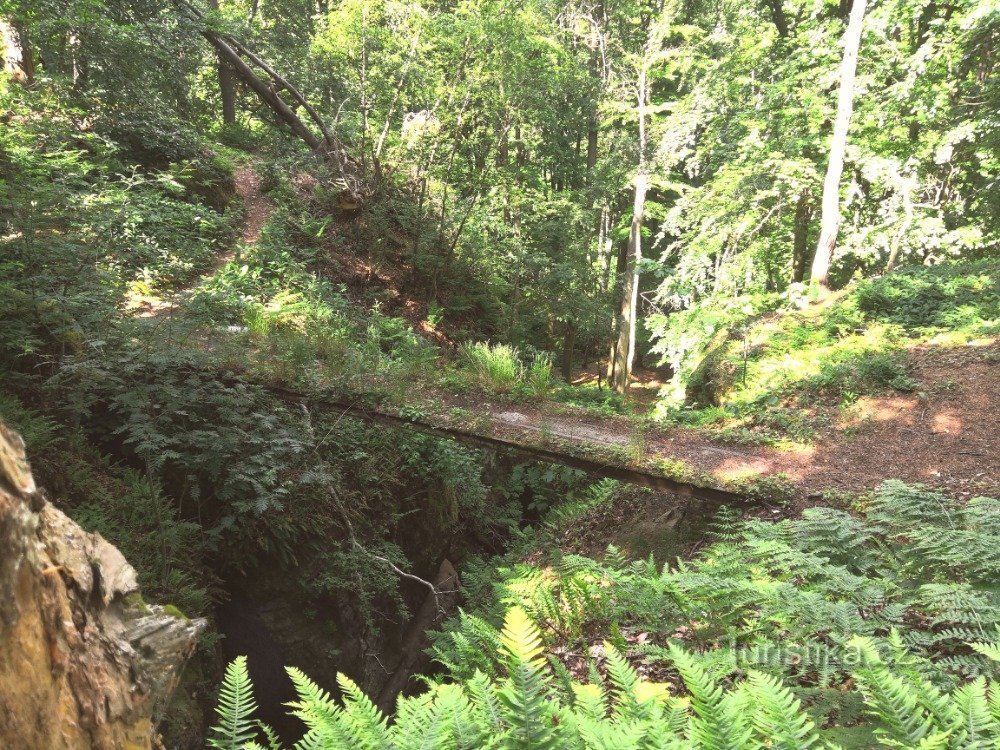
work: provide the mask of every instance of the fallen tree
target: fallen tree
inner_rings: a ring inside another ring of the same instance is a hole
[[[205,15],[197,8],[184,0],[178,0],[178,7],[188,18],[199,26],[199,32],[211,44],[219,58],[220,64],[225,66],[241,81],[299,138],[315,153],[323,158],[336,169],[345,191],[356,204],[366,197],[367,191],[359,165],[350,156],[342,141],[332,132],[316,109],[310,104],[304,94],[245,44],[234,36],[213,29]],[[284,90],[295,104],[290,106],[280,95]],[[298,115],[297,106],[307,114],[307,120]],[[255,68],[264,75],[259,75]]]

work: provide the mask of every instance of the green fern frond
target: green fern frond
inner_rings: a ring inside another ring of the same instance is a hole
[[[606,719],[608,709],[606,696],[600,684],[589,683],[573,685],[574,698],[573,709],[577,715],[597,721]]]
[[[440,720],[439,736],[442,740],[434,747],[445,747],[457,750],[478,750],[487,745],[486,741],[490,733],[489,725],[480,723],[471,703],[464,690],[458,685],[444,685],[437,691],[434,703],[436,715]]]
[[[1000,738],[1000,725],[991,713],[987,692],[986,682],[984,678],[980,678],[956,690],[952,697],[956,719],[949,728],[955,746],[965,748],[996,747]]]
[[[629,721],[636,718],[636,710],[638,703],[636,696],[636,688],[639,683],[638,675],[625,658],[616,650],[612,644],[605,642],[604,647],[607,663],[607,670],[612,693],[615,701],[614,712],[614,718],[618,721]]]
[[[406,697],[400,696],[397,702],[395,720],[390,730],[393,746],[399,750],[422,750],[427,747],[426,740],[434,719],[433,712],[433,705],[439,686],[418,696]]]
[[[354,738],[356,747],[366,750],[380,750],[388,746],[389,735],[387,719],[357,685],[347,675],[339,674],[336,680],[342,693],[344,709],[342,716],[342,724],[347,727]]]
[[[670,656],[690,694],[694,717],[691,723],[690,738],[696,746],[714,750],[743,750],[752,735],[744,714],[734,700],[728,700],[721,687],[717,685],[691,655],[678,646],[671,644],[669,648]]]
[[[268,724],[259,721],[256,723],[258,728],[265,737],[267,741],[267,750],[282,750],[282,744],[277,734]]]
[[[298,700],[287,704],[292,710],[292,714],[302,720],[307,725],[307,732],[295,746],[295,750],[325,750],[331,746],[338,747],[350,747],[352,740],[350,733],[343,724],[343,710],[336,704],[328,693],[322,689],[297,668],[285,668],[298,695]]]
[[[819,742],[819,737],[814,733],[815,726],[802,709],[801,703],[777,678],[755,671],[750,671],[745,685],[752,714],[752,723],[757,732],[762,743],[778,750],[806,750]]]
[[[473,711],[477,718],[478,723],[486,728],[491,734],[495,734],[500,728],[502,724],[502,707],[495,687],[486,675],[480,672],[475,675],[464,685],[470,696]]]
[[[903,747],[915,747],[925,740],[930,741],[936,734],[932,718],[922,705],[920,693],[904,679],[890,672],[879,656],[874,644],[870,639],[856,638],[850,643],[862,656],[863,665],[854,672],[854,676],[864,697],[870,713],[882,723],[876,733],[885,744]]]
[[[501,638],[508,660],[509,677],[497,692],[504,720],[509,729],[503,745],[509,750],[546,750],[556,747],[556,740],[548,698],[549,691],[544,672],[545,662],[542,656],[541,637],[537,628],[520,608],[515,607],[508,612]]]
[[[257,706],[254,699],[245,656],[237,656],[226,668],[220,690],[218,704],[215,709],[220,721],[211,728],[207,745],[220,750],[241,750],[245,744],[256,738],[256,724],[251,717]]]
[[[537,627],[520,607],[513,607],[507,613],[500,639],[503,649],[515,664],[523,663],[532,665],[539,669],[544,662],[541,656],[543,652],[541,635]]]
[[[990,660],[996,662],[1000,662],[1000,626],[998,626],[994,640],[987,642],[970,642],[968,645],[978,653]]]

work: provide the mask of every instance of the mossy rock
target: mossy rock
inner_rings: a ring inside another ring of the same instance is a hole
[[[185,613],[176,606],[171,604],[162,605],[162,614],[170,616],[186,621],[190,619]]]
[[[707,346],[699,363],[688,379],[685,388],[685,403],[690,406],[719,406],[734,384],[737,376],[737,370],[727,356],[734,336],[732,328],[721,328],[715,333]]]

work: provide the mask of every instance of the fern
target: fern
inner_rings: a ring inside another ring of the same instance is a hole
[[[546,667],[539,630],[521,609],[509,611],[501,637],[501,652],[493,656],[508,672],[498,685],[482,672],[454,684],[436,685],[422,695],[399,699],[392,726],[352,681],[342,675],[338,680],[343,696],[340,705],[298,670],[289,669],[299,699],[289,706],[306,723],[307,732],[295,750],[507,750],[756,750],[764,746],[781,750],[807,750],[822,745],[814,723],[797,697],[775,676],[750,669],[746,679],[727,688],[703,663],[703,658],[674,645],[665,650],[682,680],[686,696],[672,695],[672,686],[644,681],[621,653],[606,644],[608,696],[602,681],[571,685],[572,698],[553,691],[554,676]],[[886,641],[857,637],[848,644],[861,664],[851,672],[876,724],[875,734],[885,747],[963,750],[994,748],[1000,743],[1000,689],[982,677],[948,693],[923,677],[929,660],[908,650],[900,634],[893,632]],[[214,738],[211,747],[262,749],[253,739],[252,702],[244,659],[230,664],[220,696],[224,741]],[[272,732],[266,732],[272,750],[279,746]],[[974,644],[991,653],[995,644]]]
[[[210,747],[222,750],[239,750],[256,738],[256,724],[251,717],[257,707],[254,699],[245,656],[238,656],[227,666],[220,688],[216,712],[220,721],[211,728],[208,743]]]
[[[676,646],[671,646],[669,650],[674,664],[690,693],[694,714],[690,728],[690,739],[706,750],[741,750],[747,746],[751,735],[744,712],[740,710],[737,694],[726,695],[720,686],[715,683],[691,655]]]
[[[388,745],[389,734],[387,728],[387,720],[355,683],[344,675],[339,675],[337,681],[343,697],[344,711],[339,716],[342,724],[354,739],[353,747],[369,750],[380,750]]]
[[[497,693],[503,709],[503,715],[508,727],[503,746],[511,750],[545,750],[558,747],[553,729],[552,716],[547,704],[549,691],[545,677],[540,634],[523,610],[514,607],[507,615],[501,639],[505,653],[509,677]]]
[[[1000,662],[1000,626],[998,626],[995,632],[995,639],[990,642],[973,642],[969,644],[972,649],[994,662]]]
[[[952,699],[954,707],[954,719],[949,726],[955,746],[972,748],[977,747],[995,747],[1000,737],[1000,725],[991,713],[988,698],[985,678],[980,678],[958,689]]]
[[[306,734],[295,746],[295,750],[323,750],[334,747],[352,747],[351,733],[343,722],[343,709],[335,704],[328,693],[323,690],[298,669],[288,667],[287,672],[297,693],[298,700],[289,704],[293,715],[302,720],[308,728]]]
[[[806,750],[819,742],[819,738],[814,731],[815,725],[802,710],[801,702],[793,696],[791,692],[774,677],[755,671],[751,671],[744,686],[749,702],[752,707],[752,722],[755,730],[762,742],[778,750]]]

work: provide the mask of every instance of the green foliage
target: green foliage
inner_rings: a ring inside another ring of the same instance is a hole
[[[675,665],[692,699],[672,697],[668,685],[646,682],[608,645],[608,677],[597,683],[583,684],[573,681],[562,691],[542,656],[541,635],[522,610],[514,608],[507,613],[499,644],[486,653],[503,670],[492,678],[480,671],[456,684],[436,684],[424,695],[399,699],[392,726],[350,679],[340,675],[338,682],[344,697],[340,706],[299,671],[288,669],[300,699],[291,705],[294,715],[306,722],[307,734],[296,747],[330,750],[348,744],[373,750],[413,748],[502,748],[511,750],[616,749],[646,747],[748,750],[764,739],[778,739],[778,747],[805,748],[817,741],[809,721],[801,714],[799,705],[785,686],[759,675],[727,692],[717,685],[685,651],[675,650]],[[227,703],[218,710],[223,717],[233,712]]]
[[[507,345],[476,342],[463,347],[462,354],[475,374],[482,388],[500,393],[509,393],[522,376],[522,370],[517,349]]]
[[[256,734],[255,722],[250,718],[257,706],[254,699],[245,656],[240,656],[233,660],[227,667],[219,692],[219,697],[216,712],[219,722],[212,727],[208,743],[210,747],[222,750],[241,750]]]
[[[0,360],[5,368],[27,368],[104,345],[111,322],[127,304],[152,291],[172,292],[203,270],[232,243],[232,233],[227,217],[203,202],[193,186],[182,183],[191,168],[143,170],[132,163],[126,147],[90,132],[81,133],[69,124],[81,112],[47,92],[0,88],[0,106],[14,119],[0,133],[0,257],[0,321]]]
[[[914,333],[960,330],[973,334],[995,331],[1000,315],[1000,270],[991,260],[964,264],[944,264],[935,266],[907,268],[875,280],[861,282],[855,293],[858,307],[868,320],[880,320],[896,325]]]
[[[575,499],[581,489],[586,487],[585,475],[580,471],[567,466],[551,465],[534,462],[515,465],[506,482],[506,493],[513,498],[530,498],[527,508],[531,511],[544,512],[556,506]]]
[[[920,664],[908,659],[898,635],[894,632],[888,642],[893,655],[890,664],[882,659],[876,646],[870,639],[858,638],[852,643],[862,657],[862,665],[854,674],[871,713],[879,722],[876,735],[887,747],[968,748],[993,746],[1000,738],[1000,720],[995,705],[996,687],[981,677],[947,694],[922,675],[919,669]]]
[[[628,561],[612,547],[601,561],[558,553],[538,562],[497,568],[492,601],[434,636],[431,652],[456,679],[468,679],[477,671],[496,674],[483,655],[497,640],[496,619],[504,608],[521,607],[540,625],[546,643],[570,664],[592,660],[595,634],[618,634],[634,665],[662,661],[691,668],[684,678],[689,690],[701,684],[699,700],[711,716],[728,715],[711,681],[747,676],[750,692],[757,683],[779,681],[792,685],[805,714],[788,704],[771,704],[764,696],[753,699],[771,719],[771,731],[792,747],[808,722],[848,726],[857,721],[858,697],[845,692],[859,662],[857,637],[881,642],[889,631],[899,655],[891,665],[895,675],[905,662],[941,692],[965,681],[998,675],[989,644],[1000,620],[994,586],[995,500],[983,499],[960,502],[931,491],[887,481],[867,502],[865,517],[830,508],[810,508],[798,520],[740,522],[731,510],[719,516],[713,530],[717,541],[690,560],[660,567],[652,561]],[[725,732],[747,726],[726,718],[725,726],[705,725],[700,731],[725,745]],[[698,655],[694,662],[676,654],[678,642]]]
[[[299,698],[289,705],[308,730],[296,747],[330,750],[348,745],[374,750],[401,750],[405,748],[502,748],[512,750],[620,750],[649,747],[683,750],[747,750],[764,746],[792,750],[837,746],[824,742],[795,692],[775,677],[750,669],[745,679],[723,684],[711,675],[704,658],[671,644],[668,661],[679,678],[679,683],[655,683],[641,679],[625,657],[605,642],[605,677],[595,672],[590,683],[576,682],[565,670],[551,670],[543,656],[541,632],[520,608],[508,609],[501,634],[485,646],[485,657],[497,666],[488,673],[478,670],[455,681],[432,684],[427,692],[414,697],[399,697],[392,724],[347,676],[337,677],[342,696],[339,704],[298,670],[288,669]],[[859,659],[852,672],[883,747],[958,748],[991,747],[1000,737],[997,687],[981,678],[947,693],[921,676],[926,663],[908,653],[895,632],[886,643],[857,637],[849,644]],[[244,664],[239,658],[227,671],[217,711],[224,721],[214,732],[245,738],[250,726],[245,708],[251,706]],[[888,661],[879,653],[882,646],[892,654]],[[212,747],[239,747],[215,742]]]
[[[819,399],[849,405],[861,396],[880,394],[888,390],[910,392],[918,388],[910,373],[912,356],[908,350],[915,343],[955,345],[996,334],[1000,311],[1000,272],[995,261],[984,260],[967,263],[945,263],[933,266],[908,268],[850,286],[823,309],[785,309],[757,319],[742,318],[728,329],[731,333],[703,362],[698,376],[710,382],[721,407],[699,402],[696,408],[680,408],[663,403],[657,410],[662,421],[701,426],[727,425],[718,436],[724,439],[746,425],[745,440],[778,441],[785,435],[798,439],[809,439],[819,424],[810,425],[810,409]],[[698,394],[684,374],[674,377],[672,394],[679,397],[686,384],[689,403]],[[695,358],[708,343],[707,337],[690,350]]]
[[[600,389],[586,385],[582,386],[562,387],[553,395],[555,400],[593,412],[609,416],[627,412],[624,399],[620,394],[608,388]]]
[[[843,21],[834,5],[796,1],[721,5],[624,2],[593,8],[566,2],[427,4],[356,0],[320,6],[223,0],[206,23],[246,41],[306,94],[344,142],[366,194],[355,207],[336,164],[313,158],[278,128],[247,86],[236,87],[238,123],[219,126],[218,60],[179,6],[123,0],[11,1],[2,9],[38,65],[30,87],[0,78],[0,370],[18,404],[0,403],[27,432],[40,475],[74,515],[118,543],[137,564],[143,585],[193,613],[206,611],[220,560],[228,573],[253,572],[261,560],[299,571],[297,594],[346,602],[353,623],[370,630],[404,610],[396,574],[371,556],[406,567],[406,550],[438,549],[442,539],[506,539],[518,525],[522,497],[542,511],[578,479],[525,469],[491,495],[482,455],[436,440],[375,430],[278,397],[238,378],[403,401],[416,384],[480,388],[516,398],[547,396],[553,389],[550,352],[563,350],[570,365],[606,351],[620,294],[637,165],[650,172],[642,235],[640,353],[658,355],[674,369],[667,395],[677,402],[699,368],[727,407],[671,411],[671,420],[704,426],[730,422],[729,439],[778,441],[780,429],[804,439],[815,426],[797,405],[915,387],[903,349],[914,343],[952,344],[997,335],[998,150],[995,6],[970,0],[941,4],[894,0],[872,5],[865,23],[833,281],[848,287],[836,304],[813,308],[799,279],[815,237]],[[844,649],[855,634],[882,639],[892,628],[941,685],[991,674],[983,639],[996,621],[996,500],[959,502],[888,484],[868,504],[865,518],[819,510],[780,524],[735,526],[693,560],[664,568],[609,553],[602,562],[566,556],[542,571],[509,565],[490,611],[437,644],[457,675],[474,663],[484,674],[403,705],[408,746],[439,735],[462,747],[484,742],[601,747],[807,743],[808,730],[776,680],[787,679],[820,726],[835,720],[819,709],[845,681]],[[539,660],[498,654],[500,604],[520,606],[539,622],[544,640],[582,641],[606,630],[611,685],[559,691]],[[273,211],[258,242],[240,248],[230,202],[234,164],[212,137],[253,152]],[[628,647],[640,626],[655,634],[648,653],[683,667],[694,706],[638,700]],[[392,735],[362,696],[346,682],[342,745]],[[560,386],[555,398],[608,414],[627,410],[621,396]],[[468,342],[457,368],[414,329],[428,317],[435,336]],[[954,693],[969,726],[982,724],[980,692]],[[301,707],[322,725],[327,696],[311,694]],[[947,717],[920,738],[965,736]],[[902,715],[885,737],[909,743],[913,728]],[[705,662],[689,662],[666,641],[675,635]],[[772,500],[788,493],[781,483],[747,488]],[[649,88],[647,112],[636,111],[635,92]],[[646,446],[641,426],[631,444],[637,458]]]
[[[532,359],[524,375],[526,385],[533,396],[540,398],[548,396],[554,385],[553,381],[552,360],[551,356],[543,353],[537,353]]]

